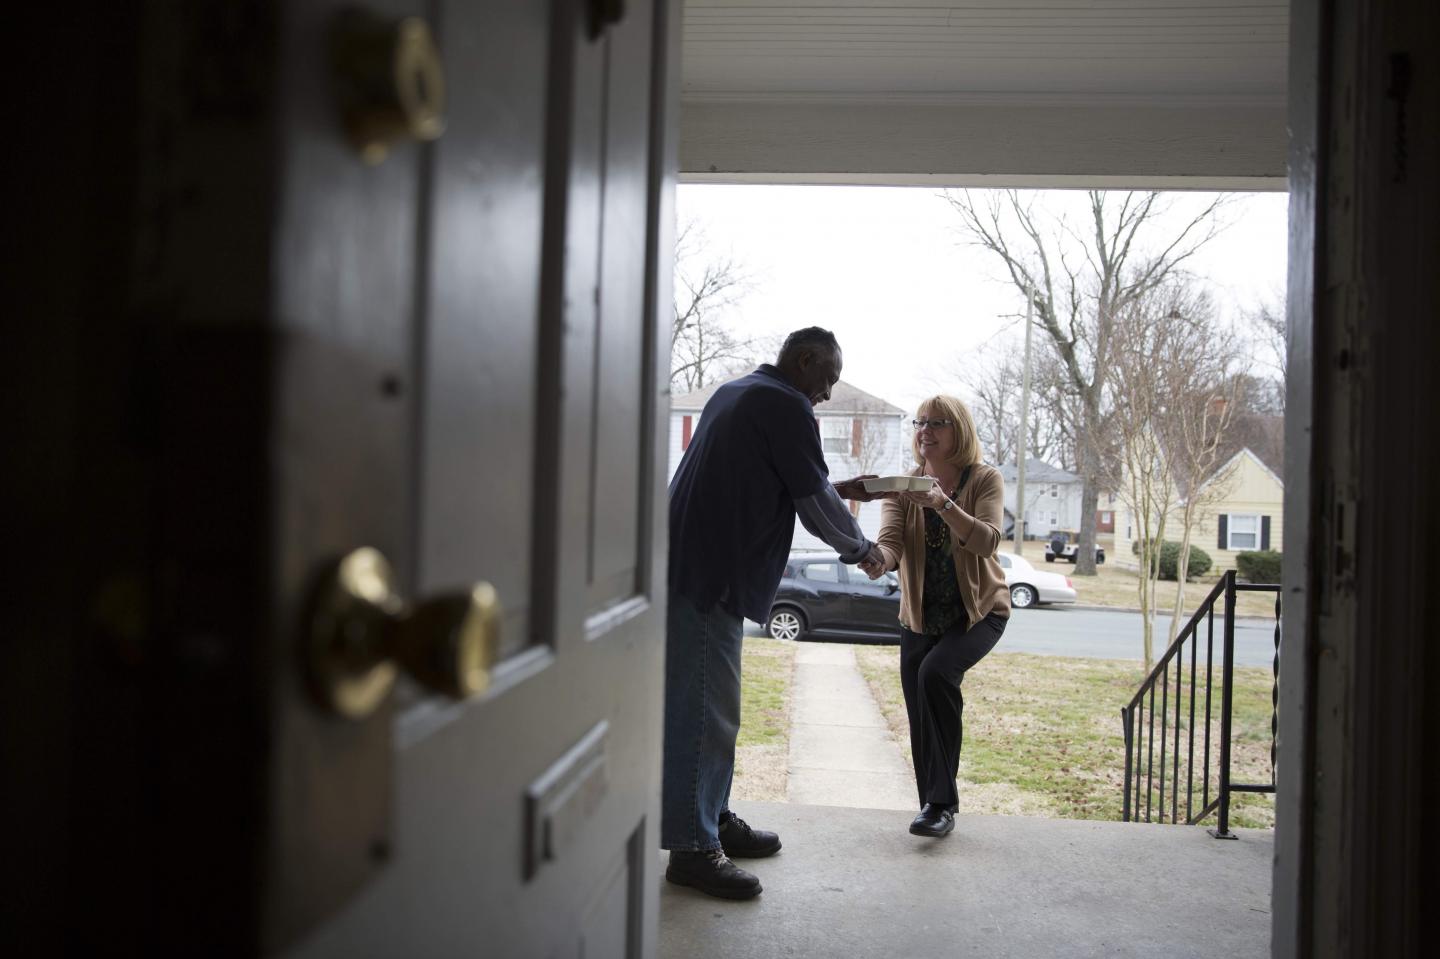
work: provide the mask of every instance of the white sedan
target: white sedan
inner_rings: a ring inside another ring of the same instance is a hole
[[[1026,608],[1040,604],[1063,603],[1075,603],[1077,596],[1074,586],[1069,577],[1036,569],[1024,557],[1001,551],[996,554],[1005,576],[1014,608]]]

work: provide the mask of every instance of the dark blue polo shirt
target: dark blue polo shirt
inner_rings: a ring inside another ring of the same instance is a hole
[[[790,550],[796,516],[794,501],[817,494],[829,481],[813,407],[808,398],[789,384],[775,367],[767,364],[746,376],[721,386],[705,405],[698,428],[670,484],[670,586],[705,610],[720,602],[727,610],[760,623],[766,620]]]

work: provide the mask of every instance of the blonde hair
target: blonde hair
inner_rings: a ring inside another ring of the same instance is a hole
[[[917,408],[916,419],[920,418],[923,411],[929,411],[928,417],[949,419],[956,434],[956,448],[947,461],[952,465],[961,468],[981,462],[981,450],[973,418],[965,403],[957,397],[946,395],[936,395],[921,402]],[[912,436],[912,452],[917,464],[923,464],[917,429]]]

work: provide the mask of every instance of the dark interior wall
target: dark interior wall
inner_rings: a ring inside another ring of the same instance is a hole
[[[255,752],[263,747],[254,657],[262,621],[262,446],[268,361],[265,338],[269,267],[271,8],[265,3],[152,4],[78,4],[54,12],[29,98],[18,98],[24,142],[10,154],[18,162],[5,266],[14,283],[5,308],[13,419],[6,460],[20,561],[0,643],[0,736],[5,748],[5,937],[26,955],[253,952],[244,930],[254,927]]]
[[[5,878],[6,928],[17,928],[22,942],[51,951],[64,941],[69,863],[80,855],[82,837],[71,834],[75,745],[88,738],[75,711],[86,697],[75,676],[79,665],[110,672],[131,689],[133,648],[97,642],[81,650],[91,617],[81,597],[93,589],[91,562],[99,544],[90,536],[92,513],[102,499],[134,506],[134,490],[119,491],[115,479],[94,472],[115,406],[96,399],[115,392],[116,371],[97,371],[95,357],[127,349],[122,313],[137,158],[134,150],[139,25],[132,15],[82,7],[59,12],[55,30],[68,39],[72,55],[65,68],[32,73],[35,85],[13,103],[29,136],[25,147],[11,151],[13,181],[5,261],[12,291],[5,306],[9,403],[6,461],[12,531],[21,550],[0,648],[0,722],[7,786],[2,791],[6,822],[24,826],[6,829]],[[138,780],[122,761],[108,788],[89,803],[97,826],[134,805]],[[120,833],[108,849],[94,850],[97,869],[128,851],[129,833]],[[108,730],[111,747],[128,738],[125,723]],[[123,743],[110,758],[134,753]]]

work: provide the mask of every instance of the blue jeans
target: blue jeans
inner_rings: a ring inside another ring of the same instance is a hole
[[[689,598],[671,590],[668,607],[662,793],[661,846],[668,850],[705,851],[721,848],[718,832],[719,817],[728,807],[741,707],[741,658],[743,619],[718,605],[702,612]]]

